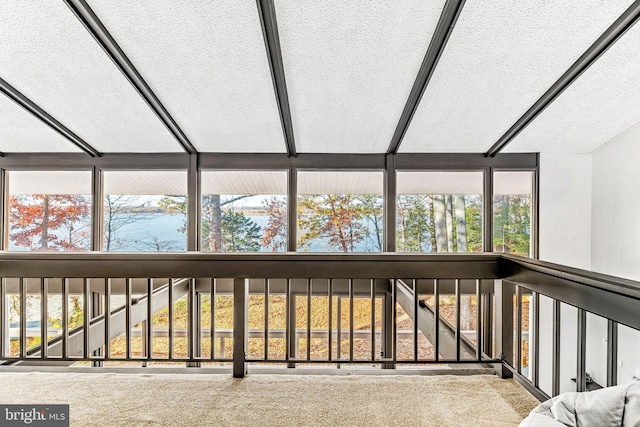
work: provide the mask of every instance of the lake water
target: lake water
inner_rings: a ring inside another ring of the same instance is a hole
[[[149,213],[140,216],[136,221],[123,225],[113,232],[111,246],[109,250],[113,252],[135,252],[139,251],[148,252],[178,252],[186,250],[187,240],[186,234],[181,231],[185,223],[186,215],[158,213]],[[301,251],[312,252],[339,252],[330,246],[327,239],[316,239]],[[356,245],[356,252],[376,252],[375,236],[372,228],[371,236]],[[246,216],[256,223],[262,229],[267,226],[269,217],[265,215]],[[28,251],[30,248],[16,247],[13,241],[9,238],[9,249],[15,251]],[[260,252],[270,252],[270,249],[260,246]],[[88,236],[84,246],[89,247]],[[85,224],[84,227],[87,231],[91,226]],[[80,229],[81,225],[79,223],[75,229]]]
[[[185,221],[185,215],[160,214],[147,214],[141,221],[126,225],[116,232],[116,239],[120,241],[115,250],[120,251],[157,251],[160,246],[162,251],[186,251],[186,235],[180,231]],[[328,243],[328,239],[316,239],[305,250],[309,252],[337,252],[331,248]],[[357,244],[356,252],[370,252],[376,247],[372,237]],[[269,217],[265,215],[248,216],[262,229],[267,226]],[[260,252],[268,252],[271,250],[261,246]]]

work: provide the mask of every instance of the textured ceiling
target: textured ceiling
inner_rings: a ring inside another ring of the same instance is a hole
[[[468,172],[412,171],[408,172],[402,171],[397,172],[397,194],[421,194],[430,195],[441,194],[466,195],[483,194],[483,172]]]
[[[589,153],[640,122],[640,25],[635,25],[553,103],[546,109],[506,147],[505,152],[528,151],[577,153]]]
[[[158,0],[143,2],[124,0],[90,0],[89,4],[140,73],[197,149],[206,152],[285,152],[285,146],[257,9],[255,1],[219,0],[212,1],[190,0]]]
[[[321,195],[331,194],[335,195],[352,194],[383,194],[383,187],[384,179],[383,172],[371,171],[299,171],[297,177],[298,194],[305,195]]]
[[[187,175],[186,171],[107,171],[103,172],[103,186],[105,195],[186,195],[187,189]]]
[[[91,195],[91,179],[92,175],[91,171],[9,171],[7,174],[8,178],[10,195],[25,194],[42,194],[59,195],[68,194]]]
[[[390,143],[441,14],[445,0],[274,0],[276,16],[297,152],[325,153],[385,153]],[[199,152],[284,153],[286,148],[258,11],[255,1],[217,0],[151,1],[87,0],[92,9]],[[631,4],[632,0],[467,0],[402,142],[399,152],[486,152]],[[101,153],[133,153],[184,152],[179,144],[63,1],[0,0],[0,77]],[[560,152],[589,153],[640,122],[640,25],[633,27],[508,145],[504,152]],[[78,148],[0,93],[0,153],[79,152]]]
[[[375,153],[386,152],[440,15],[444,1],[405,0],[401,1],[374,0],[326,1],[304,0],[276,0],[275,3],[296,143],[299,152],[330,152]]]
[[[16,103],[1,94],[0,95],[0,151],[5,152],[76,152],[81,150],[66,139],[36,118]]]
[[[179,145],[66,5],[61,1],[46,1],[27,0],[23,1],[2,1],[0,8],[0,76],[99,151],[108,152],[166,152],[183,151]],[[0,151],[5,151],[0,140]]]
[[[481,0],[467,0],[433,76],[400,147],[400,152],[483,152],[489,149],[587,49],[620,15],[631,4],[631,0],[574,0],[560,1],[538,0],[527,1]],[[545,138],[544,131],[538,137]]]
[[[201,171],[201,178],[202,194],[235,195],[287,195],[287,179],[288,175],[287,171]]]

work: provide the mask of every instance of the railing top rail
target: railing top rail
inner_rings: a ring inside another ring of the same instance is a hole
[[[504,274],[503,279],[595,314],[640,330],[640,318],[638,311],[640,304],[640,282],[615,277],[537,260],[532,260],[505,254],[499,262],[502,266],[501,270]]]
[[[499,264],[500,254],[475,253],[471,254],[404,254],[392,253],[362,254],[274,253],[232,254],[188,252],[184,253],[111,253],[97,252],[75,253],[32,252],[28,253],[0,252],[0,276],[9,277],[222,277],[249,278],[322,278],[383,279],[403,277],[437,279],[493,279],[500,278]]]
[[[583,285],[602,289],[622,295],[628,296],[633,298],[640,299],[640,282],[586,270],[576,268],[554,263],[506,254],[504,254],[500,257],[507,262],[507,266],[501,271],[506,272],[505,279],[515,274],[518,269],[524,269],[555,277],[562,280],[571,281]]]

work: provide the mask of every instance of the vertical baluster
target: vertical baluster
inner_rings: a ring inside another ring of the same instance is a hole
[[[191,360],[194,358],[196,353],[195,348],[197,340],[195,336],[195,321],[197,317],[195,314],[196,299],[195,290],[195,278],[188,278],[188,288],[187,305],[188,309],[187,316],[187,358]],[[186,366],[195,366],[189,364]]]
[[[617,371],[618,349],[618,323],[609,319],[607,326],[607,385],[608,387],[617,385],[617,379],[618,375]]]
[[[173,339],[174,333],[173,334],[174,328],[174,305],[173,301],[174,287],[174,278],[170,278],[169,282],[168,295],[168,358],[173,360],[174,348],[174,343]]]
[[[476,279],[475,287],[476,299],[476,360],[481,362],[482,358],[482,350],[481,339],[482,335],[481,318],[481,279]]]
[[[560,348],[561,314],[561,301],[554,299],[553,312],[553,334],[552,353],[553,351],[552,360],[552,396],[555,396],[559,394],[560,386]]]
[[[42,359],[48,358],[48,279],[40,278],[41,305],[40,307],[41,311],[40,316],[41,334],[41,338],[40,355]],[[0,314],[0,324],[2,319]],[[0,299],[2,297],[0,291]],[[2,353],[0,350],[0,357]],[[1,341],[0,344],[1,347]]]
[[[210,340],[211,338],[210,347],[210,355],[212,360],[216,358],[216,294],[216,279],[210,278],[210,317],[211,315],[210,324]]]
[[[84,278],[83,281],[83,338],[83,358],[86,359],[90,358],[90,339],[91,335],[90,326],[90,318],[91,314],[90,309],[90,278]]]
[[[434,334],[434,354],[436,363],[440,359],[439,354],[440,328],[440,300],[439,283],[439,279],[434,279],[434,304],[435,320],[434,325],[435,329]]]
[[[105,300],[104,307],[104,331],[105,349],[104,358],[109,359],[111,355],[110,348],[110,334],[111,300],[111,293],[112,279],[108,277],[105,282],[105,294],[104,296]]]
[[[202,360],[203,334],[202,322],[203,318],[203,301],[204,295],[200,292],[198,292],[196,286],[195,299],[195,306],[196,304],[195,313],[194,337],[195,347],[195,352],[194,357]],[[197,368],[201,366],[200,362],[196,364],[191,365]],[[195,283],[197,284],[197,280]]]
[[[329,316],[328,321],[328,360],[331,361],[333,360],[333,315],[332,317],[333,309],[333,279],[328,279],[328,315]]]
[[[375,338],[376,330],[376,303],[375,280],[370,278],[371,296],[371,360],[374,361],[376,360],[376,342]]]
[[[532,353],[530,356],[530,361],[529,365],[532,370],[532,381],[535,387],[539,389],[539,382],[540,372],[539,368],[540,362],[540,308],[540,294],[537,292],[533,292],[531,298],[531,307],[530,307],[532,315],[533,330],[532,344]]]
[[[269,349],[269,303],[270,283],[270,279],[265,279],[264,284],[264,360],[269,360],[269,355],[268,351]]]
[[[248,279],[234,278],[233,293],[234,298],[233,309],[234,316],[233,327],[233,378],[243,378],[247,372],[246,355],[248,347],[248,300],[249,292]]]
[[[461,304],[461,298],[460,279],[455,279],[455,325],[456,355],[456,362],[461,360]]]
[[[125,281],[125,329],[125,340],[126,344],[125,353],[125,357],[128,361],[132,359],[132,352],[131,331],[132,327],[131,310],[132,284],[132,279],[128,277]]]
[[[62,335],[62,357],[65,359],[69,358],[69,347],[68,343],[69,331],[69,315],[68,317],[69,309],[69,278],[64,278],[62,284]]]
[[[523,291],[521,286],[516,286],[516,347],[515,356],[516,360],[515,367],[517,372],[521,374],[522,372],[522,311],[523,313],[522,304]]]
[[[490,358],[494,358],[493,345],[493,292],[485,292],[483,299],[483,343],[484,351]]]
[[[27,320],[27,306],[26,302],[27,294],[27,279],[23,277],[20,279],[19,300],[20,318],[20,331],[19,336],[20,350],[19,355],[20,359],[26,358],[27,351],[27,330],[26,326]]]
[[[392,287],[392,308],[391,312],[392,318],[392,361],[395,362],[397,361],[397,280],[393,278],[391,283]]]
[[[312,303],[311,305],[312,299],[312,283],[311,279],[307,279],[307,317],[306,346],[306,355],[307,361],[311,361],[311,321],[312,315],[311,317]]]
[[[349,279],[349,311],[350,309],[349,316],[349,361],[354,361],[354,288],[353,279]]]
[[[342,359],[342,301],[342,297],[338,295],[337,302],[337,344],[336,342],[337,359],[340,360]]]
[[[8,310],[6,304],[6,278],[2,277],[0,280],[0,360],[2,360],[5,355],[5,340],[9,339],[8,323],[6,320]]]
[[[414,313],[413,332],[413,349],[414,361],[417,362],[418,360],[418,326],[419,328],[418,319],[419,305],[418,282],[416,279],[412,279],[413,291],[414,295],[413,308]]]
[[[146,360],[150,360],[153,359],[153,304],[154,282],[153,278],[147,278],[147,318],[145,331],[146,335],[145,350]]]
[[[586,390],[586,322],[587,324],[586,315],[586,310],[578,308],[577,313],[577,371],[576,382],[577,390],[575,391],[581,392]]]
[[[287,277],[285,287],[285,323],[285,360],[289,361],[292,357],[291,353],[291,349],[292,333],[296,333],[292,331],[290,326],[292,313],[291,312],[291,305],[290,301],[291,297],[291,280]]]

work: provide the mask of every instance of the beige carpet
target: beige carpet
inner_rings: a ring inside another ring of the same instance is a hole
[[[70,404],[71,426],[139,426],[152,425],[175,426],[397,426],[516,426],[538,402],[513,380],[501,380],[495,376],[430,376],[388,375],[382,376],[360,375],[283,375],[253,374],[242,380],[232,379],[229,375],[201,374],[44,373],[40,372],[20,373],[0,372],[0,403],[7,404]]]

